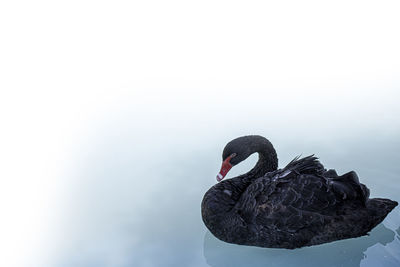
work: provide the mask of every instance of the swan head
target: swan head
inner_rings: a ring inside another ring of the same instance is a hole
[[[217,181],[220,182],[227,174],[231,168],[247,158],[252,154],[257,151],[259,145],[262,140],[267,140],[263,137],[255,135],[249,136],[243,136],[235,139],[229,142],[225,147],[223,151],[222,160],[223,160],[222,165],[220,171],[217,176]]]

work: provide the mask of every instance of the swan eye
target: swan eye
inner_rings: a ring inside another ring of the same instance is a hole
[[[238,154],[234,153],[229,156],[232,158],[233,158]]]

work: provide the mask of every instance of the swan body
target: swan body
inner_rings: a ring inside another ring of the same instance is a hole
[[[338,176],[335,170],[326,170],[316,157],[312,156],[293,159],[284,169],[277,169],[277,156],[272,144],[266,139],[260,136],[244,136],[233,140],[226,145],[223,154],[224,163],[217,180],[226,175],[226,170],[242,161],[255,152],[259,152],[259,160],[254,168],[247,173],[240,176],[222,181],[209,189],[204,196],[201,206],[202,217],[206,226],[214,236],[223,241],[237,244],[264,247],[293,249],[305,246],[310,246],[342,239],[358,237],[365,235],[385,218],[388,213],[396,206],[397,202],[387,199],[378,198],[370,199],[368,188],[360,182],[355,172],[351,172]]]

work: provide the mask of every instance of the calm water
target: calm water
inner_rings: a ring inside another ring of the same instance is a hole
[[[398,207],[379,225],[368,236],[295,250],[268,249],[227,244],[216,239],[206,228],[201,220],[200,205],[204,193],[215,183],[215,176],[220,167],[222,150],[226,142],[239,135],[256,133],[268,137],[275,146],[282,167],[298,154],[306,155],[315,153],[327,168],[335,168],[340,174],[355,169],[363,183],[367,184],[373,197],[384,197],[400,201],[399,164],[399,154],[400,142],[395,131],[389,132],[371,129],[367,133],[352,127],[349,133],[321,121],[322,128],[311,125],[312,120],[304,120],[305,126],[296,128],[296,132],[290,131],[291,126],[268,119],[261,121],[247,121],[243,118],[222,121],[222,115],[208,116],[211,121],[201,120],[198,112],[192,117],[187,115],[154,113],[142,118],[134,110],[114,113],[107,119],[102,118],[85,130],[85,137],[80,142],[79,147],[72,155],[70,181],[63,197],[66,201],[59,236],[54,238],[54,256],[48,263],[56,266],[259,266],[400,266],[400,211]],[[255,155],[231,170],[230,178],[250,169],[257,159]],[[221,130],[225,125],[230,128],[227,132]]]

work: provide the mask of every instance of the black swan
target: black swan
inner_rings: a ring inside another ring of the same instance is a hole
[[[284,248],[291,249],[320,244],[342,239],[358,237],[365,235],[383,220],[387,215],[398,203],[389,199],[375,198],[369,199],[369,190],[365,185],[360,183],[358,177],[354,171],[338,176],[335,170],[326,170],[316,157],[310,156],[302,158],[296,157],[284,169],[277,169],[278,165],[277,154],[271,143],[265,137],[254,135],[237,138],[229,142],[223,150],[223,162],[220,172],[217,177],[218,183],[209,189],[204,196],[201,206],[202,217],[205,224],[212,234],[222,241],[243,245],[276,248]],[[234,178],[221,181],[232,167],[256,152],[260,155],[256,166],[247,173]]]

